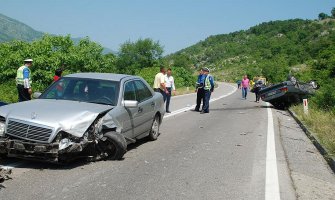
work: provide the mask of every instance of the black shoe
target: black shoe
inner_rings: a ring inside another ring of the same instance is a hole
[[[171,111],[166,111],[166,113],[171,113]]]
[[[200,114],[205,114],[210,112],[201,111]]]
[[[200,112],[199,109],[195,109],[191,111]]]

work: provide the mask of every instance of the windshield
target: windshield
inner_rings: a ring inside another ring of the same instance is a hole
[[[40,97],[42,99],[57,99],[77,101],[92,103],[103,104],[115,106],[117,102],[119,87],[119,83],[114,81],[102,80],[95,79],[75,78],[63,77],[58,81],[53,83]]]

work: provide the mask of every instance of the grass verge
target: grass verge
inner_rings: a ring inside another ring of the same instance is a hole
[[[335,113],[327,112],[314,108],[310,108],[309,111],[308,115],[305,115],[303,109],[302,105],[296,105],[298,106],[293,106],[291,109],[295,112],[298,117],[315,135],[314,135],[320,142],[329,152],[330,156],[335,156]]]

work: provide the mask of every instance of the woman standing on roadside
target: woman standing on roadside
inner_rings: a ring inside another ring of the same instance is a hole
[[[242,80],[242,97],[243,99],[247,99],[247,93],[250,86],[250,82],[247,76],[248,75],[244,75],[244,78]]]

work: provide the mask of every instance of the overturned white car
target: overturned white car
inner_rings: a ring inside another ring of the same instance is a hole
[[[42,160],[50,162],[67,162],[76,158],[85,157],[90,160],[109,159],[121,159],[126,151],[128,144],[142,138],[147,137],[152,140],[156,140],[159,134],[159,128],[165,113],[162,95],[154,92],[142,78],[128,75],[96,73],[79,73],[66,76],[54,83],[42,94],[34,93],[35,100],[11,104],[0,107],[0,155],[3,156]]]

